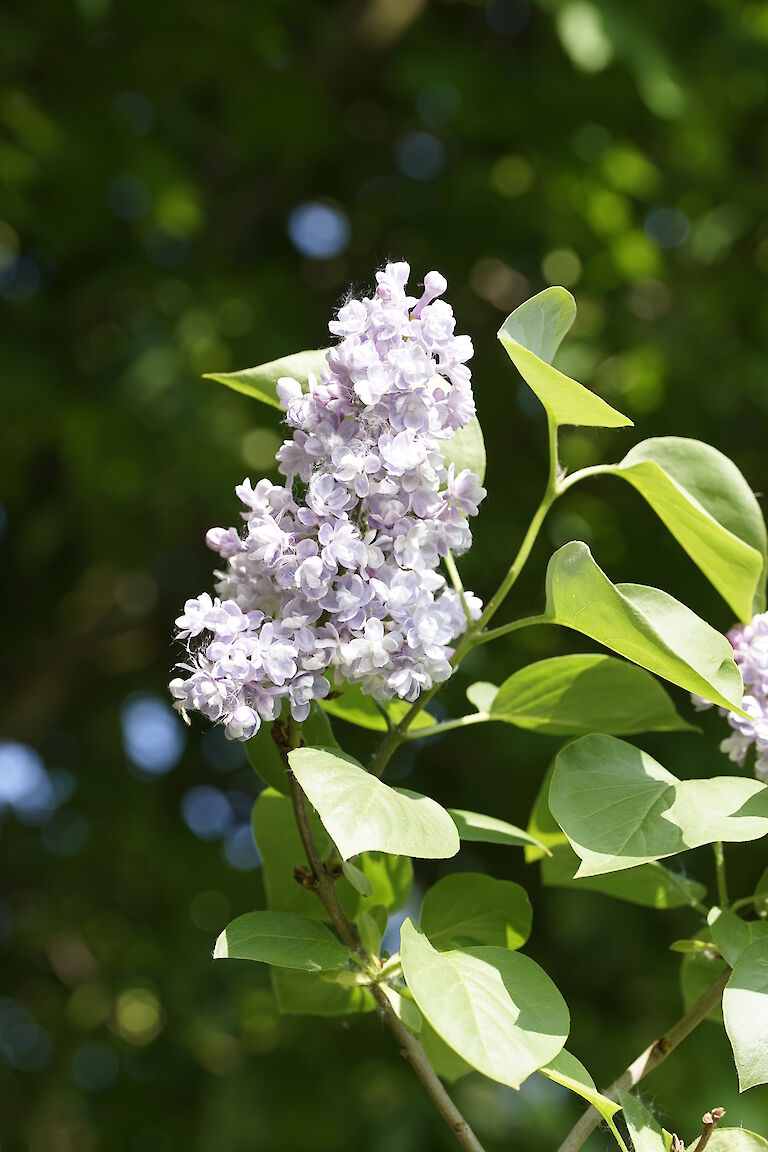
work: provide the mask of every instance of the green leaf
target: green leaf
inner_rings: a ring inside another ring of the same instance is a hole
[[[554,819],[549,808],[549,792],[554,766],[554,760],[547,770],[539,790],[529,819],[527,831],[542,847],[526,846],[524,855],[526,863],[532,863],[548,855],[559,845],[567,844],[567,838]]]
[[[454,821],[462,841],[492,843],[516,846],[532,846],[546,855],[550,852],[543,843],[527,832],[514,825],[495,817],[464,810],[447,809]]]
[[[679,715],[665,689],[643,669],[607,655],[585,654],[555,657],[531,664],[510,676],[500,687],[489,709],[491,719],[506,721],[519,727],[553,735],[576,735],[597,732],[625,735],[649,731],[670,731],[693,730]]]
[[[725,910],[716,906],[711,908],[707,918],[715,945],[731,968],[735,966],[744,950],[757,940],[768,937],[768,923],[761,921],[745,921],[729,910]]]
[[[574,541],[559,549],[550,560],[546,575],[547,598],[546,616],[551,621],[586,635],[639,665],[686,689],[730,710],[740,711],[743,686],[730,643],[691,611],[666,593],[655,588],[631,584],[613,585],[595,562],[586,543]]]
[[[387,732],[387,722],[371,696],[364,694],[359,686],[345,683],[340,690],[342,695],[321,701],[321,706],[327,713],[360,727],[379,732]],[[410,709],[411,705],[402,701],[392,701],[387,703],[386,708],[393,724],[399,723]],[[410,727],[415,730],[431,727],[435,722],[434,718],[427,712],[423,710],[415,718]]]
[[[768,866],[763,872],[757,883],[754,895],[754,906],[759,915],[768,915]]]
[[[369,989],[359,986],[346,986],[329,982],[318,975],[287,969],[272,969],[271,974],[272,983],[279,1009],[284,1014],[305,1015],[329,1017],[370,1012],[377,1006]]]
[[[358,914],[356,922],[362,945],[368,954],[378,957],[380,953],[382,934],[381,928],[376,918],[367,911],[363,910]]]
[[[765,611],[765,573],[768,550],[765,525],[760,507],[750,487],[733,462],[710,445],[694,440],[676,437],[648,439],[635,446],[620,463],[600,470],[624,478],[640,493],[741,620],[749,621],[755,613]]]
[[[683,956],[680,968],[680,985],[684,1008],[686,1013],[728,968],[725,962],[718,956],[709,928],[705,927],[695,934],[694,940],[704,943],[707,947],[706,951],[696,950]],[[718,1002],[705,1019],[717,1023],[722,1023],[722,1011]]]
[[[359,900],[359,906],[370,911],[372,905],[381,905],[390,912],[401,908],[407,901],[413,885],[413,865],[409,857],[388,854],[381,852],[366,852],[357,857],[357,867],[371,884],[372,890],[369,897]]]
[[[384,982],[380,986],[397,1016],[406,1027],[415,1034],[421,1033],[423,1019],[419,1010],[411,998]]]
[[[312,746],[319,746],[331,748],[340,748],[336,739],[328,716],[317,701],[312,701],[309,715],[300,728],[303,743]]]
[[[725,1128],[717,1127],[710,1137],[708,1145],[708,1152],[768,1152],[768,1141],[758,1134],[739,1128]]]
[[[582,385],[551,366],[551,362],[575,315],[575,304],[571,295],[562,287],[551,287],[525,302],[507,318],[498,333],[499,339],[523,378],[542,403],[550,419],[557,425],[579,425],[601,427],[618,427],[632,425],[632,421]]]
[[[257,911],[242,915],[230,923],[217,939],[214,951],[214,959],[226,958],[251,960],[311,972],[336,969],[344,966],[349,960],[349,952],[323,924],[303,916],[271,911]]]
[[[523,302],[507,319],[502,328],[506,338],[524,347],[547,364],[551,364],[563,340],[573,325],[577,311],[575,301],[571,293],[561,286],[552,286]]]
[[[582,862],[576,876],[590,876],[630,868],[715,841],[742,842],[757,839],[768,834],[768,787],[756,780],[734,777],[679,781],[646,753],[614,737],[592,734],[567,745],[557,756],[549,796],[550,810]]]
[[[466,692],[467,699],[475,707],[478,712],[484,713],[490,713],[493,702],[499,689],[496,685],[486,682],[476,682],[469,687]]]
[[[453,462],[456,476],[464,469],[468,469],[477,475],[481,484],[484,480],[486,467],[486,451],[481,427],[477,417],[473,417],[467,425],[457,430],[451,438],[438,444],[447,467]]]
[[[665,1152],[665,1145],[661,1127],[649,1111],[636,1095],[620,1092],[619,1099],[632,1141],[634,1152]]]
[[[401,948],[404,977],[421,1012],[444,1041],[475,1069],[496,1081],[518,1088],[529,1075],[552,1061],[564,1045],[569,1029],[569,1010],[555,985],[541,968],[521,953],[494,947],[480,947],[465,951],[438,952],[408,919],[401,929]]]
[[[254,806],[252,816],[253,835],[262,857],[264,884],[269,908],[275,911],[290,912],[319,920],[329,919],[317,895],[301,886],[294,877],[294,868],[306,868],[307,860],[296,825],[291,800],[271,788],[261,793]],[[310,812],[310,823],[322,857],[326,859],[333,846],[318,819]]]
[[[450,1083],[454,1083],[461,1078],[473,1072],[473,1067],[464,1060],[446,1044],[430,1025],[427,1020],[422,1017],[422,1024],[419,1036],[422,1047],[433,1068],[442,1079]]]
[[[262,724],[255,736],[245,742],[245,749],[248,760],[252,767],[267,785],[285,795],[289,795],[289,787],[282,758],[271,735],[272,724]]]
[[[712,955],[712,944],[699,939],[681,939],[675,941],[669,945],[669,950],[681,954],[703,954]]]
[[[620,1110],[620,1105],[599,1092],[592,1077],[578,1059],[563,1048],[556,1058],[548,1065],[539,1069],[539,1072],[548,1078],[580,1096],[596,1109],[605,1120],[610,1121],[614,1114]]]
[[[532,920],[532,911],[528,895],[521,886],[511,881],[495,879],[484,874],[463,872],[449,875],[437,882],[425,895],[421,912],[421,928],[435,947],[441,950],[451,946],[482,945],[496,945],[510,949],[520,948],[529,937]]]
[[[723,995],[723,1012],[726,1030],[732,1047],[738,1074],[740,1092],[768,1081],[768,937],[753,943],[742,952],[734,968]]]
[[[630,870],[601,876],[587,876],[574,879],[580,861],[567,843],[554,847],[551,859],[543,860],[541,866],[542,883],[546,886],[565,887],[596,892],[638,905],[662,910],[691,906],[697,901],[701,902],[706,895],[706,888],[702,884],[673,872],[656,862],[643,864]]]
[[[392,789],[369,773],[353,759],[324,749],[300,748],[288,754],[291,768],[343,858],[348,859],[364,850],[375,850],[423,858],[446,858],[457,854],[460,845],[457,829],[449,814],[431,798]]]
[[[354,889],[361,895],[365,897],[370,897],[373,893],[373,884],[369,877],[362,871],[349,861],[342,862],[342,870],[344,875]]]
[[[277,397],[276,386],[280,377],[290,377],[297,380],[305,392],[308,387],[308,375],[312,373],[319,378],[327,366],[328,348],[295,353],[252,368],[226,373],[208,373],[203,377],[224,384],[234,390],[279,409],[280,405]]]

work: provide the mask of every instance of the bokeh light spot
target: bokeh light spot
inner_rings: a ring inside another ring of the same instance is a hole
[[[161,1030],[163,1023],[161,1006],[157,997],[151,991],[141,988],[132,988],[121,993],[115,1004],[115,1017],[117,1029],[122,1038],[135,1045],[145,1045],[154,1040]]]
[[[125,699],[121,709],[121,723],[125,753],[132,764],[150,775],[163,775],[172,769],[179,760],[186,743],[186,736],[183,726],[169,705],[154,694],[138,694]]]
[[[182,799],[181,805],[183,818],[188,828],[202,840],[215,840],[220,838],[231,825],[233,817],[232,807],[224,794],[217,788],[205,784],[189,789]]]
[[[291,212],[287,224],[288,234],[295,248],[303,255],[315,260],[328,260],[340,254],[348,245],[350,234],[349,222],[345,214],[339,209],[328,204],[316,201],[309,201],[300,205]]]
[[[395,158],[398,168],[406,175],[415,180],[428,181],[438,176],[445,167],[447,157],[445,148],[441,141],[431,134],[423,131],[413,131],[405,134],[399,138],[395,145]]]

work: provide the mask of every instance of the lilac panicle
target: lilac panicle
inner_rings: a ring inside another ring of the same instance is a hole
[[[463,605],[437,568],[449,550],[459,555],[472,544],[468,517],[476,515],[485,492],[475,474],[446,465],[440,450],[476,413],[467,363],[474,352],[469,337],[455,335],[453,309],[440,298],[448,285],[438,272],[428,272],[420,298],[407,294],[408,264],[394,262],[378,273],[374,296],[345,302],[328,328],[337,339],[319,379],[310,375],[306,394],[297,380],[282,377],[276,391],[292,434],[276,454],[284,485],[246,480],[236,488],[246,530],[212,528],[207,535],[207,545],[223,559],[214,599],[206,593],[188,601],[176,624],[186,652],[169,689],[181,714],[194,710],[223,723],[230,739],[250,739],[264,720],[276,719],[285,698],[296,721],[306,719],[313,701],[327,696],[332,682],[349,681],[381,701],[395,697],[410,701],[450,675],[451,647],[467,626]],[[480,616],[481,602],[469,592],[464,597],[473,618]]]

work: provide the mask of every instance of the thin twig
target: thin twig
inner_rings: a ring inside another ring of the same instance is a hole
[[[648,1046],[624,1072],[602,1094],[615,1101],[619,1093],[629,1091],[666,1059],[669,1055],[698,1025],[720,1001],[723,990],[731,974],[729,968],[702,996],[683,1017],[679,1020],[661,1037]],[[601,1122],[600,1114],[591,1106],[583,1115],[560,1146],[557,1152],[577,1152]]]
[[[722,909],[728,909],[729,903],[723,841],[716,841],[713,845],[715,860],[718,897],[719,904]]]
[[[275,741],[284,759],[296,821],[313,880],[313,889],[321,900],[341,940],[351,952],[368,960],[355,927],[346,915],[338,897],[335,881],[322,861],[313,835],[305,796],[290,767],[287,756],[290,749],[290,734],[278,723],[272,728]],[[401,1047],[401,1052],[411,1065],[431,1100],[466,1152],[484,1152],[483,1147],[440,1081],[417,1038],[402,1022],[394,1011],[383,989],[375,983],[369,988],[380,1008],[383,1016]]]
[[[702,1133],[693,1152],[702,1152],[709,1140],[712,1133],[719,1122],[725,1116],[725,1109],[718,1107],[704,1114],[702,1121]]]

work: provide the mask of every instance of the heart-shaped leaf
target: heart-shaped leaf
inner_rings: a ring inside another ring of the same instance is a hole
[[[387,720],[371,696],[364,694],[359,686],[344,683],[340,690],[340,695],[325,699],[320,703],[324,711],[347,722],[373,731],[384,732],[388,730]],[[391,701],[384,706],[393,724],[399,723],[410,709],[411,705],[402,701]],[[427,711],[423,710],[416,715],[410,727],[414,730],[431,727],[436,721]]]
[[[582,385],[554,368],[551,362],[563,338],[573,322],[576,310],[573,298],[563,287],[550,287],[522,304],[507,318],[498,333],[499,339],[523,378],[544,406],[549,418],[556,425],[580,425],[600,427],[618,427],[631,425],[632,421]]]
[[[582,862],[576,876],[591,876],[630,868],[718,840],[738,842],[753,840],[768,834],[768,787],[756,780],[739,777],[721,777],[705,780],[678,780],[646,753],[614,737],[592,734],[567,745],[557,756],[549,794],[549,808]]]
[[[493,1080],[517,1088],[536,1070],[551,1063],[563,1047],[569,1030],[569,1014],[565,1002],[553,982],[536,963],[520,953],[490,946],[439,953],[408,919],[401,929],[401,949],[404,977],[420,1011],[438,1034],[462,1059]]]
[[[282,377],[289,377],[297,380],[306,392],[309,373],[313,374],[319,379],[322,373],[327,367],[328,348],[295,353],[251,368],[225,373],[207,373],[204,378],[221,383],[232,389],[276,408],[280,408],[276,388],[278,380]]]
[[[606,1121],[610,1122],[615,1113],[620,1110],[620,1105],[599,1092],[593,1079],[583,1064],[566,1049],[562,1049],[556,1058],[548,1065],[539,1069],[541,1074],[580,1096],[593,1106]]]
[[[440,442],[440,449],[446,465],[453,463],[456,476],[463,470],[467,469],[474,473],[482,484],[485,476],[486,464],[486,450],[482,431],[478,418],[474,416],[468,424],[456,431],[450,439]]]
[[[257,911],[242,915],[230,923],[217,939],[214,951],[214,959],[226,958],[259,961],[277,966],[314,972],[341,968],[349,961],[349,952],[332,934],[325,925],[309,918],[287,913],[267,911]]]
[[[624,478],[640,493],[741,620],[748,621],[755,614],[765,610],[765,576],[768,547],[765,524],[760,507],[749,485],[733,462],[710,445],[686,438],[666,437],[646,440],[635,446],[620,463],[590,470],[591,475],[598,471]]]
[[[448,858],[458,853],[460,843],[456,826],[448,813],[431,798],[393,789],[370,774],[352,758],[320,748],[299,748],[288,754],[291,768],[343,859],[348,859],[363,851],[370,850],[423,858]]]
[[[499,818],[464,810],[447,809],[455,822],[461,841],[503,844],[514,846],[528,846],[538,849],[545,855],[549,854],[548,848],[528,832]]]
[[[672,731],[691,730],[692,726],[680,717],[665,689],[643,669],[606,655],[586,654],[555,657],[526,666],[505,680],[490,704],[489,713],[491,719],[502,720],[523,728],[554,735],[577,735],[595,732],[624,735],[650,731]]]
[[[768,1081],[768,938],[763,938],[753,943],[742,952],[734,968],[723,995],[723,1012],[726,1029],[733,1051],[739,1078],[740,1092]]]
[[[731,911],[716,906],[711,908],[707,918],[716,948],[733,969],[742,954],[754,941],[768,937],[768,923],[762,920],[746,921]]]
[[[597,876],[582,876],[575,878],[580,861],[567,843],[554,847],[551,858],[541,861],[541,881],[545,886],[564,887],[596,892],[642,906],[658,909],[672,909],[700,904],[706,893],[705,885],[674,872],[655,861],[640,865],[629,870]]]
[[[689,691],[730,710],[740,711],[743,688],[741,676],[733,660],[733,649],[728,641],[689,609],[661,590],[641,585],[629,584],[613,585],[595,562],[587,545],[574,540],[557,551],[550,560],[546,578],[547,599],[546,617],[551,621],[586,635],[628,659]]]
[[[423,902],[421,913],[421,928],[434,946],[442,950],[450,946],[483,945],[495,945],[511,949],[520,948],[529,937],[532,920],[532,911],[528,895],[521,886],[511,881],[495,879],[484,874],[461,872],[444,877],[428,890]]]

